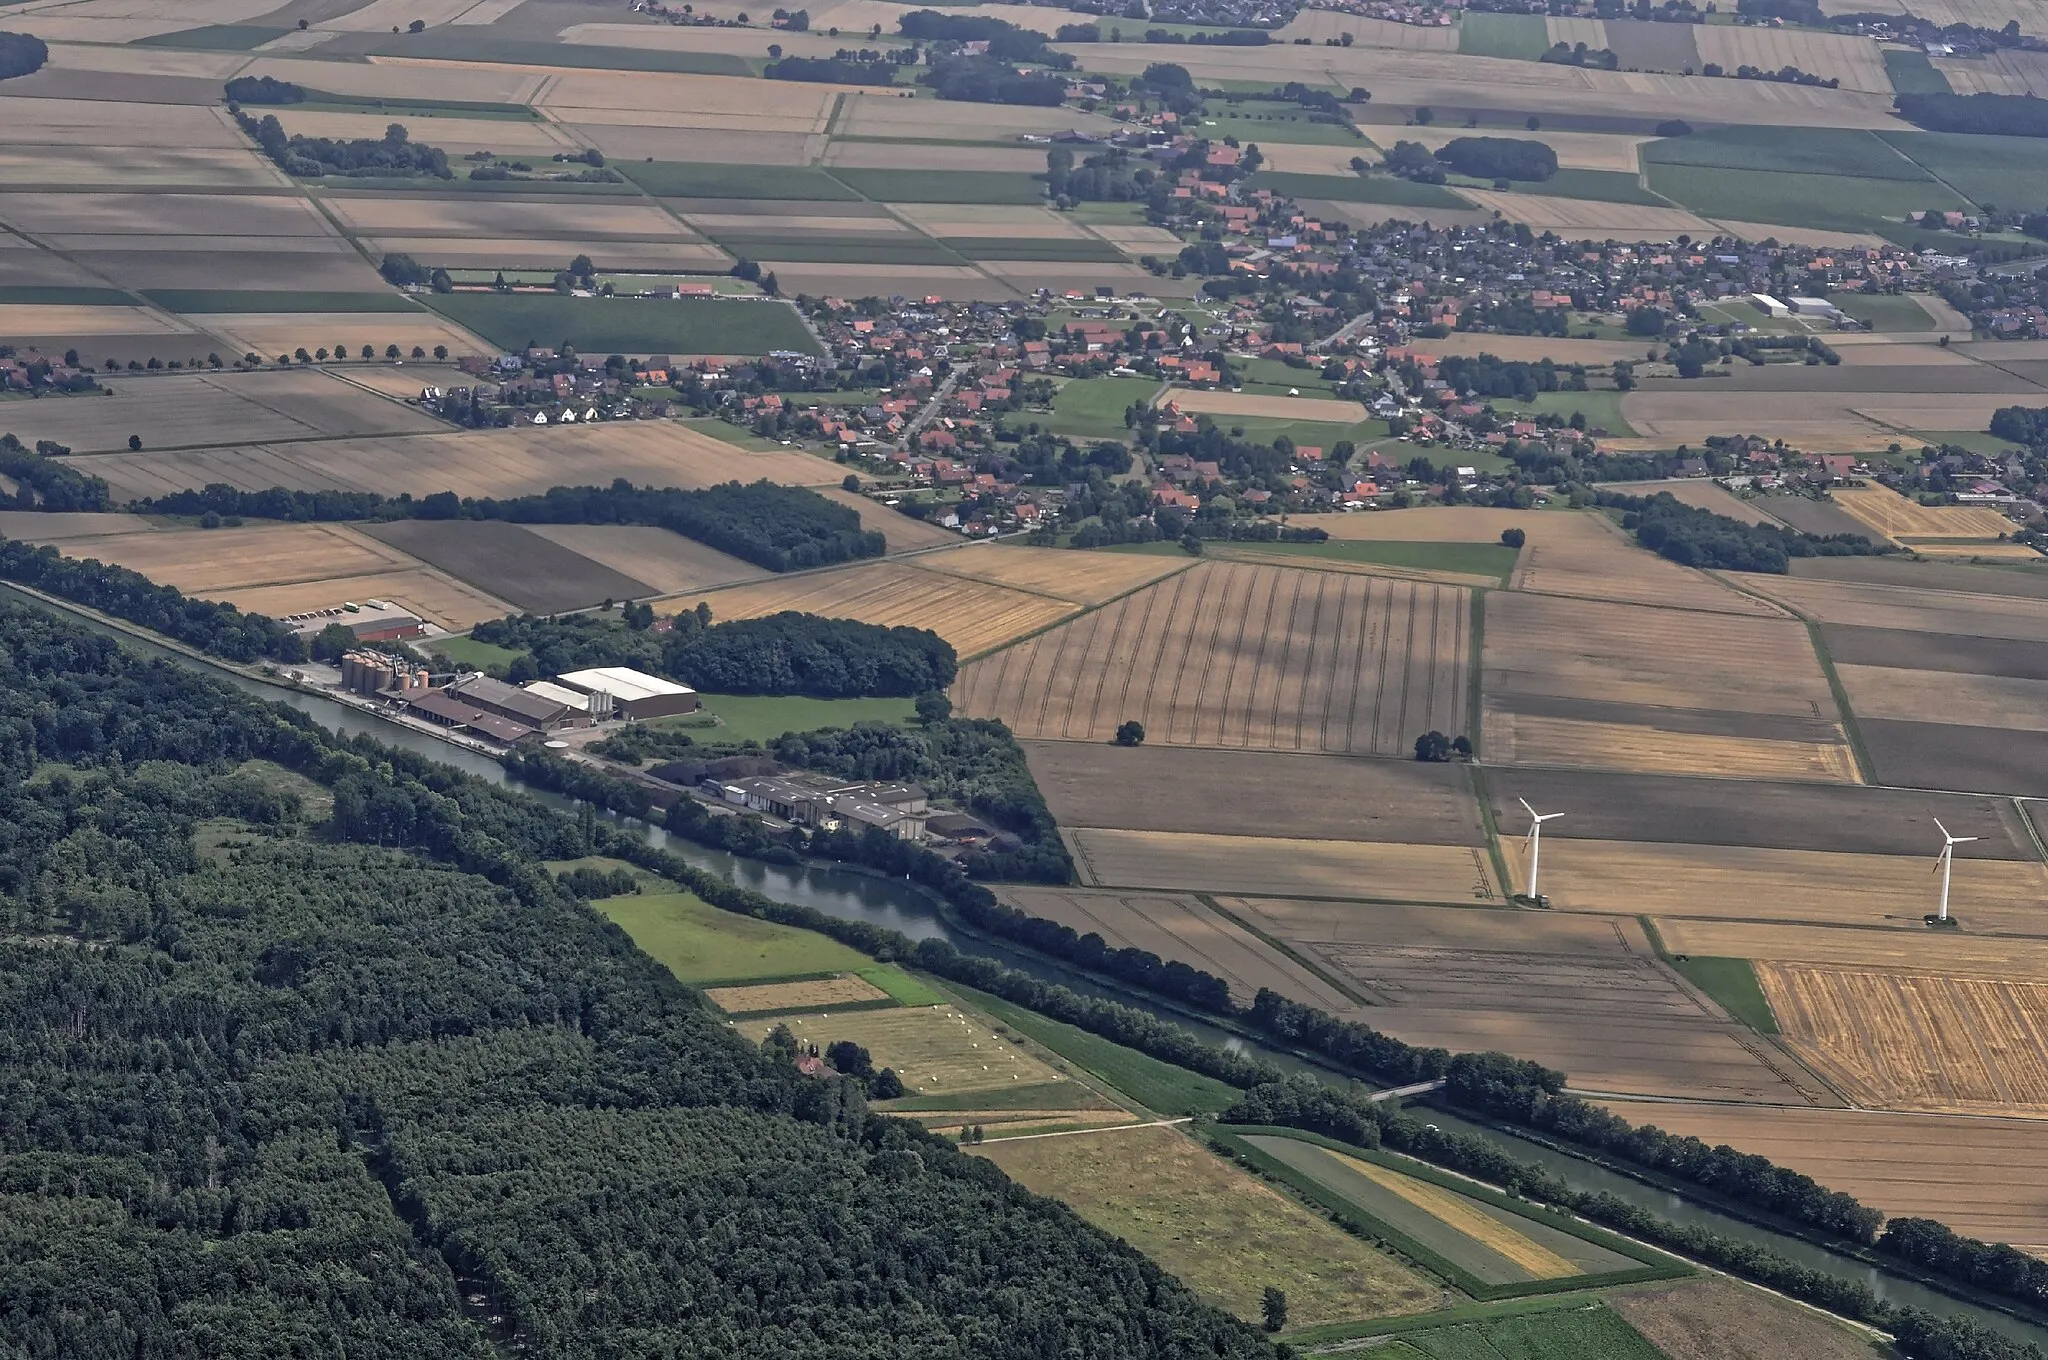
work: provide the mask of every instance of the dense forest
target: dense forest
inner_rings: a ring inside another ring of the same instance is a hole
[[[174,587],[159,585],[131,569],[62,556],[57,548],[0,537],[0,579],[31,587],[143,627],[198,650],[233,662],[248,663],[267,658],[289,663],[306,660],[306,647],[297,633],[265,615],[242,612],[231,604],[189,598]]]
[[[2048,137],[2048,103],[2032,97],[1985,93],[1967,95],[1934,93],[1899,94],[1895,102],[1899,113],[1908,121],[1931,131],[1971,134]]]
[[[613,1357],[1254,1357],[1271,1349],[1253,1330],[1206,1307],[1143,1258],[942,1140],[867,1112],[857,1081],[800,1076],[783,1049],[752,1046],[537,864],[590,850],[592,829],[428,760],[323,735],[299,718],[29,611],[0,606],[0,881],[8,932],[0,954],[0,1247],[0,1353],[37,1360],[320,1357]]]
[[[478,640],[523,653],[505,672],[516,683],[588,666],[625,665],[674,678],[707,693],[806,695],[819,698],[908,697],[945,690],[958,671],[952,646],[929,630],[788,612],[755,619],[712,623],[710,606],[700,603],[696,611],[676,615],[666,633],[653,631],[651,607],[629,606],[622,621],[604,613],[546,617],[519,615],[480,624],[471,634]]]
[[[1455,138],[1434,153],[1436,159],[1460,174],[1487,179],[1504,179],[1524,181],[1546,181],[1557,175],[1558,163],[1555,151],[1546,143],[1529,139],[1480,136]]]
[[[103,478],[81,473],[61,460],[27,448],[13,433],[0,434],[0,473],[16,483],[17,490],[12,498],[12,507],[63,512],[112,510],[111,490]],[[0,496],[0,504],[8,499]]]
[[[1879,555],[1897,550],[1857,534],[1816,535],[1769,524],[1753,524],[1679,502],[1668,491],[1647,497],[1601,492],[1599,505],[1624,510],[1623,524],[1644,547],[1684,566],[1785,575],[1790,557]]]
[[[295,83],[265,76],[241,76],[226,80],[224,88],[225,97],[232,103],[268,105],[285,105],[303,102],[308,98],[306,90]]]
[[[607,486],[555,487],[543,494],[504,499],[466,498],[447,490],[419,498],[363,492],[287,490],[243,491],[223,483],[131,503],[134,512],[185,515],[218,514],[300,522],[475,519],[521,523],[656,525],[776,572],[811,568],[882,555],[887,545],[881,532],[862,529],[858,512],[807,489],[762,481],[746,484],[737,481],[699,489],[637,487],[622,478]]]

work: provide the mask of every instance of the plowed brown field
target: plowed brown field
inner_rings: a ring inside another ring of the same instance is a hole
[[[1207,562],[964,669],[953,693],[965,713],[1003,718],[1022,737],[1108,740],[1121,722],[1132,718],[1144,724],[1148,743],[1391,755],[1407,754],[1421,732],[1464,730],[1469,653],[1469,593],[1458,588],[1235,563]]]

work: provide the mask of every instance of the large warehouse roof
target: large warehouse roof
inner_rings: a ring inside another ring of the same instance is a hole
[[[560,682],[586,692],[606,691],[622,703],[662,696],[678,696],[696,693],[690,687],[625,667],[609,666],[593,668],[562,674],[557,677]]]

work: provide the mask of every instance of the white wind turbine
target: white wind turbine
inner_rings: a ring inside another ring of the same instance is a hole
[[[1936,859],[1935,866],[1942,878],[1938,921],[1948,921],[1948,904],[1954,847],[1959,844],[1974,842],[1978,837],[1956,837],[1949,833],[1944,825],[1935,819],[1937,827],[1941,830],[1945,842]]]
[[[1541,827],[1544,823],[1562,816],[1562,812],[1540,814],[1524,799],[1517,799],[1532,818],[1532,825],[1525,842],[1528,850],[1529,864],[1526,896],[1530,901],[1540,903],[1542,899],[1537,893]]]

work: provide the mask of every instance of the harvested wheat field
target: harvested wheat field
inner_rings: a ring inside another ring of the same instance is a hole
[[[225,596],[242,609],[278,617],[333,607],[348,601],[389,600],[450,631],[463,632],[488,619],[500,618],[516,611],[511,604],[430,568],[421,567],[413,570],[300,582],[295,584],[238,588]]]
[[[1653,723],[1616,723],[1498,710],[1488,706],[1482,745],[1488,759],[1497,763],[1649,773],[1702,775],[1715,777],[1860,783],[1852,751],[1837,727],[1828,740],[1786,740],[1703,733]]]
[[[0,411],[0,424],[18,413],[21,438],[50,438],[83,454],[126,449],[130,436],[138,433],[149,450],[335,436],[383,436],[446,430],[446,426],[420,410],[363,390],[324,370],[287,370],[246,373],[166,374],[108,381],[112,396],[36,402],[31,410]]]
[[[897,563],[876,563],[826,572],[731,587],[702,596],[719,620],[751,618],[791,610],[884,625],[927,628],[949,641],[963,658],[979,655],[1076,613],[1076,606],[1043,596]],[[696,602],[685,595],[676,602],[688,608]]]
[[[1975,935],[1959,931],[1932,932],[1913,929],[1861,929],[1732,921],[1665,919],[1656,922],[1666,948],[1674,953],[1798,963],[1930,972],[1949,977],[1988,977],[2048,983],[2048,940]]]
[[[420,564],[414,558],[341,525],[298,524],[209,530],[150,531],[95,538],[75,546],[74,553],[137,571],[159,584],[173,585],[187,593],[212,598],[236,589],[412,569]]]
[[[73,512],[0,510],[0,535],[38,544],[47,544],[110,535],[118,535],[149,531],[153,526],[141,516],[116,512]]]
[[[1858,717],[1920,722],[1933,720],[1950,725],[2048,732],[2048,680],[1882,666],[1844,665],[1836,668]]]
[[[1221,835],[1281,835],[1303,839],[1365,840],[1401,844],[1484,845],[1485,835],[1467,766],[1400,759],[1371,759],[1290,752],[1232,751],[1154,746],[1122,747],[1103,742],[1029,741],[1022,743],[1033,775],[1057,821],[1063,826],[1194,832]]]
[[[926,554],[917,564],[929,570],[989,582],[1081,605],[1098,605],[1184,569],[1191,564],[1171,558],[1130,554],[1086,553],[991,543],[969,545],[950,552]]]
[[[1243,926],[1194,895],[1101,892],[1061,888],[1006,886],[998,892],[1004,901],[1032,915],[1068,925],[1080,934],[1097,933],[1111,948],[1132,947],[1150,951],[1162,959],[1184,963],[1225,980],[1237,1005],[1249,1005],[1262,987],[1337,1014],[1357,1007],[1358,1000],[1246,931]]]
[[[1882,485],[1837,488],[1831,493],[1836,503],[1879,536],[1900,544],[1911,539],[2002,539],[2016,531],[2014,522],[1986,506],[1923,506]]]
[[[1247,894],[1265,893],[1358,900],[1491,904],[1504,900],[1483,848],[1258,837],[1238,837],[1104,829],[1071,829],[1063,833],[1084,885]]]
[[[89,461],[90,471],[106,479],[119,499],[146,497],[222,482],[244,489],[340,489],[423,496],[451,488],[476,497],[538,494],[563,483],[603,485],[620,476],[641,485],[693,488],[734,480],[768,480],[797,485],[817,485],[834,479],[835,464],[797,452],[751,453],[671,422],[619,422],[579,428],[558,427],[266,444],[188,452],[102,455]]]
[[[1766,525],[1781,524],[1780,520],[1764,511],[1757,502],[1741,498],[1716,482],[1697,478],[1679,478],[1670,480],[1636,482],[1624,484],[1603,484],[1601,490],[1618,490],[1630,495],[1654,496],[1660,493],[1669,494],[1680,503],[1753,524]]]
[[[1989,563],[2039,563],[2043,555],[2027,544],[1974,541],[1913,539],[1907,543],[1913,552],[1923,557],[1945,560],[1978,561]]]
[[[1601,1090],[1779,1101],[1828,1100],[1824,1088],[1693,991],[1662,963],[1640,925],[1633,920],[1564,914],[1220,897],[1218,905],[1265,935],[1284,941],[1371,1001],[1370,1023],[1410,1042],[1462,1050],[1499,1049],[1564,1069],[1582,1087]]]
[[[1552,231],[1571,239],[1603,239],[1663,242],[1682,234],[1703,234],[1710,238],[1716,233],[1711,223],[1689,211],[1678,208],[1622,204],[1508,192],[1462,188],[1458,192],[1486,212],[1499,214],[1506,220],[1525,223],[1537,232]]]
[[[756,1043],[778,1025],[787,1025],[800,1042],[825,1047],[836,1040],[852,1040],[869,1049],[877,1068],[892,1067],[903,1081],[907,1093],[927,1096],[990,1091],[1060,1082],[1062,1074],[1012,1040],[1002,1037],[980,1019],[963,1013],[952,1005],[883,1009],[740,1020],[735,1029]]]
[[[845,974],[838,976],[797,981],[704,989],[705,996],[722,1010],[734,1015],[806,1009],[823,1011],[831,1007],[860,1003],[886,1002],[890,999],[885,991],[857,975]]]
[[[1655,139],[1647,136],[1580,132],[1560,132],[1544,129],[1533,139],[1549,145],[1557,155],[1560,167],[1622,172],[1635,175],[1639,170],[1638,146]],[[1441,127],[1404,127],[1399,134],[1401,139],[1416,141],[1436,152],[1453,140],[1474,134],[1464,129]],[[1416,347],[1433,352],[1439,348],[1440,341],[1423,339],[1416,342]],[[1262,144],[1261,151],[1269,155],[1277,148]],[[1550,22],[1554,26],[1561,21],[1553,18]]]
[[[1871,855],[1795,850],[1577,840],[1554,834],[1543,839],[1541,887],[1558,907],[1572,911],[1922,929],[1922,917],[1936,908],[1938,889],[1922,854]],[[1954,871],[1950,910],[1974,933],[2048,934],[2048,868],[2037,861],[1960,861]],[[1519,860],[1520,844],[1507,845],[1511,861]]]
[[[181,322],[152,310],[139,307],[54,304],[0,304],[0,333],[12,338],[58,336],[84,341],[99,335],[125,337],[155,335],[172,336],[188,334],[191,328]]]
[[[1874,1360],[1871,1336],[1816,1310],[1718,1275],[1607,1294],[1604,1301],[1669,1360],[1781,1360],[1792,1354],[1807,1360]]]
[[[1969,637],[2048,642],[2048,600],[2041,600],[1794,577],[1747,575],[1743,583],[1821,624],[1905,630]]]
[[[2048,1141],[2038,1120],[1971,1118],[1841,1110],[1717,1106],[1706,1103],[1606,1102],[1606,1107],[1632,1122],[1653,1124],[1671,1133],[1695,1136],[1710,1144],[1728,1144],[1806,1174],[1891,1215],[1934,1217],[1961,1233],[1995,1241],[2038,1243],[2048,1241]]]
[[[961,544],[962,538],[957,532],[894,510],[860,493],[847,491],[839,485],[820,485],[812,487],[818,495],[852,509],[859,515],[863,529],[882,533],[886,542],[886,551],[891,554],[916,551],[936,546]]]
[[[1176,389],[1161,403],[1191,414],[1209,414],[1220,417],[1248,417],[1306,421],[1345,425],[1364,421],[1368,414],[1360,402],[1225,392]]]
[[[1901,972],[1820,967],[1764,962],[1754,967],[1787,1044],[1860,1107],[1970,1114],[2007,1113],[2048,1117],[2048,985]]]
[[[1174,745],[1405,755],[1423,731],[1461,732],[1465,726],[1470,632],[1469,592],[1452,587],[1226,562],[1205,562],[965,669],[953,692],[964,712],[1004,718],[1021,737],[1108,740],[1121,721],[1142,722],[1149,742]]]
[[[1826,79],[1839,79],[1841,88],[1891,96],[1893,88],[1877,44],[1862,36],[1756,26],[1698,25],[1692,31],[1700,60],[1720,64],[1731,72],[1744,65],[1774,72],[1791,65]]]
[[[764,569],[661,527],[593,524],[589,525],[524,525],[523,529],[665,594],[751,580],[768,574]]]
[[[1125,1240],[1212,1302],[1245,1319],[1257,1319],[1261,1289],[1271,1283],[1287,1291],[1290,1322],[1300,1325],[1425,1311],[1435,1303],[1438,1290],[1371,1246],[1172,1127],[1149,1127],[1054,1138],[990,1142],[973,1148],[1031,1191],[1060,1198],[1094,1226]]]

